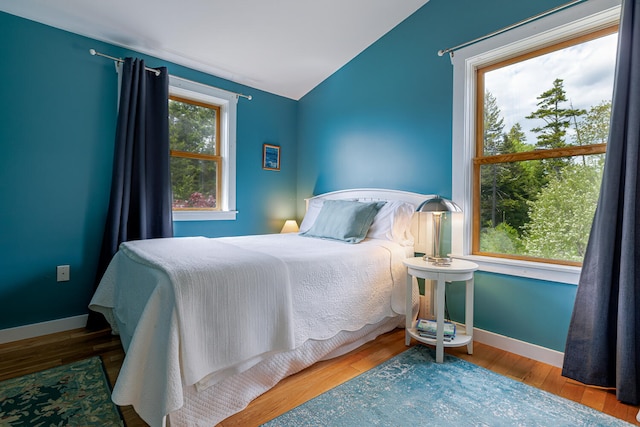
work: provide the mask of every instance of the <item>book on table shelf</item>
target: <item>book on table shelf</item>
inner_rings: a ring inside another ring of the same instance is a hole
[[[416,330],[419,336],[432,339],[436,339],[437,329],[437,321],[430,319],[417,319]],[[448,342],[454,340],[456,333],[456,325],[449,321],[444,321],[444,330],[443,339]]]

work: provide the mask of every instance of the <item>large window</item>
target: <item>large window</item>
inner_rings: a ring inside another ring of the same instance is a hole
[[[170,161],[173,198],[173,220],[198,220],[235,219],[235,131],[237,98],[234,94],[218,89],[178,78],[172,76],[170,81],[169,126],[171,156]]]
[[[580,265],[584,256],[600,186],[609,127],[618,28],[610,27],[477,69],[477,125],[475,155],[473,161],[474,210],[473,215],[473,254]]]
[[[599,191],[608,133],[620,7],[617,0],[592,0],[456,51],[452,59],[454,67],[453,170],[452,194],[455,201],[462,204],[465,219],[452,224],[452,253],[478,261],[482,270],[577,284]]]

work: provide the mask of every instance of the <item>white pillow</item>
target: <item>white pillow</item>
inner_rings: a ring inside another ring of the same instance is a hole
[[[413,237],[410,232],[411,220],[415,212],[415,208],[412,204],[400,201],[392,201],[386,203],[378,212],[367,234],[367,238],[381,239],[393,241],[405,246],[413,245],[414,241]]]
[[[299,232],[303,233],[309,230],[317,218],[318,214],[320,211],[324,202],[324,199],[311,199],[308,203],[307,211],[299,228]]]

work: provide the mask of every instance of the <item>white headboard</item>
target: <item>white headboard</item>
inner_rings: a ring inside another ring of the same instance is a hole
[[[367,188],[365,189],[355,189],[341,190],[322,194],[306,199],[306,209],[310,199],[356,199],[360,201],[377,201],[381,200],[392,201],[403,201],[412,204],[416,208],[424,201],[436,195],[414,193],[405,191],[384,189]],[[411,232],[414,238],[414,252],[429,253],[432,249],[426,244],[430,239],[431,230],[427,225],[426,214],[420,214],[416,213],[413,217],[411,227]]]

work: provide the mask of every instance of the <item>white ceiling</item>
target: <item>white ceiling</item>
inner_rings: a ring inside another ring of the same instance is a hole
[[[0,10],[35,21],[154,56],[239,83],[296,100],[300,98],[406,18],[429,0],[151,0],[0,0]]]

